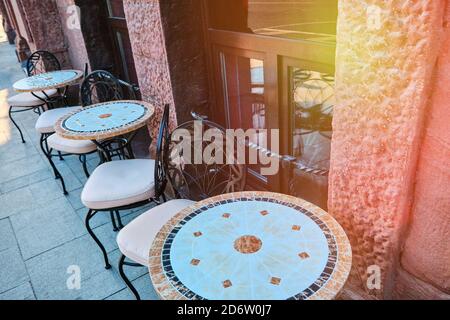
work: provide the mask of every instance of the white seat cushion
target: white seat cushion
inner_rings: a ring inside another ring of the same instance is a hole
[[[92,141],[82,140],[73,140],[64,138],[56,134],[55,133],[47,139],[48,145],[51,149],[65,153],[74,154],[80,154],[78,155],[90,153],[97,149],[96,145]]]
[[[194,204],[195,202],[188,200],[173,200],[151,209],[134,220],[122,229],[118,234],[117,241],[120,251],[128,258],[140,264],[145,266],[148,264],[150,248],[157,234],[166,223],[173,217],[181,211],[189,206]]]
[[[39,106],[44,105],[44,102],[31,94],[31,93],[26,92],[28,93],[21,93],[8,98],[8,102],[9,106],[16,107],[35,107]],[[53,96],[57,94],[57,90],[56,89],[46,90],[45,92],[49,98],[50,97]],[[43,99],[46,99],[45,95],[41,92],[34,92],[36,93],[34,94]]]
[[[155,168],[155,160],[136,159],[134,160],[125,160],[109,162],[101,165],[95,169],[85,185],[81,197],[83,203],[88,209],[101,210],[125,206],[151,199],[155,194],[154,172]]]
[[[51,133],[55,132],[54,126],[59,119],[64,116],[70,113],[81,109],[80,105],[73,107],[68,107],[52,109],[45,112],[39,117],[36,123],[35,127],[38,132],[42,134]]]

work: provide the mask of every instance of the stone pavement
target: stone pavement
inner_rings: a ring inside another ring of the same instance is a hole
[[[88,234],[84,226],[84,218],[87,212],[79,199],[83,185],[86,181],[78,157],[68,157],[63,161],[55,160],[60,171],[64,177],[70,194],[66,198],[62,192],[59,181],[55,180],[48,163],[38,147],[39,137],[34,128],[37,115],[31,111],[14,115],[23,131],[27,143],[22,145],[18,132],[8,118],[7,97],[14,94],[11,88],[12,84],[25,76],[15,56],[14,47],[8,44],[2,31],[0,31],[0,300],[47,299],[67,300],[78,299],[101,300],[101,299],[122,300],[133,299],[132,295],[125,286],[118,273],[117,266],[120,255],[109,218],[109,214],[100,213],[93,220],[94,230],[108,250],[113,270],[104,270],[101,252]],[[156,299],[146,268],[131,268],[125,270],[144,299]],[[81,288],[77,290],[68,290],[67,281],[71,275],[67,272],[72,265],[81,269]],[[125,223],[129,222],[148,208],[123,213]],[[91,155],[89,159],[89,167],[92,171],[98,163],[97,155]]]

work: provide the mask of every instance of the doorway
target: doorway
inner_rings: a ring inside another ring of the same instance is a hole
[[[133,84],[138,84],[138,80],[135,67],[133,53],[124,9],[123,0],[105,0],[108,10],[108,17],[107,21],[110,34],[112,41],[114,61],[115,61],[115,73],[120,79]]]
[[[248,188],[252,190],[265,190],[295,195],[326,208],[328,188],[328,178],[334,99],[334,83],[337,0],[294,1],[242,0],[203,0],[203,9],[206,36],[212,74],[211,86],[214,90],[211,119],[230,129],[280,129],[280,154],[290,156],[291,161],[280,169],[279,174],[274,176],[261,176],[256,167],[248,167]]]

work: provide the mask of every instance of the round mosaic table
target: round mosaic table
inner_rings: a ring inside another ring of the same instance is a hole
[[[79,81],[83,76],[83,72],[76,70],[64,70],[60,71],[57,71],[45,73],[40,74],[22,79],[13,84],[14,90],[18,92],[33,92],[44,91],[52,89],[57,89],[65,87],[73,84]]]
[[[279,194],[256,192],[245,192],[219,196],[198,203],[185,209],[168,222],[157,235],[150,251],[149,267],[151,279],[156,290],[163,300],[328,300],[333,299],[339,294],[347,280],[351,267],[352,253],[349,241],[343,229],[329,214],[317,207],[301,199]]]
[[[149,119],[153,116],[155,109],[153,105],[149,103],[141,101],[127,101],[114,101],[103,103],[93,105],[70,114],[58,120],[55,126],[56,132],[61,136],[68,139],[77,140],[89,140],[94,141],[103,140],[123,135],[137,130],[146,125]]]

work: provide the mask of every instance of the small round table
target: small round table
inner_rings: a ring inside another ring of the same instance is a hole
[[[129,146],[138,129],[142,128],[147,124],[149,119],[154,115],[155,107],[151,104],[146,102],[140,101],[122,100],[124,101],[113,101],[97,104],[72,113],[58,120],[54,127],[57,134],[67,139],[78,140],[90,140],[94,142],[102,153],[106,157],[105,161],[109,161],[111,156],[105,146],[110,139],[132,133],[131,137],[125,138],[125,144],[120,147],[125,148]]]
[[[71,85],[77,82],[83,77],[83,72],[78,70],[62,70],[60,71],[55,71],[36,75],[25,78],[14,83],[13,86],[14,90],[18,92],[35,92],[61,88]]]
[[[78,70],[62,70],[60,71],[55,71],[36,75],[25,78],[14,83],[13,86],[14,90],[18,92],[28,92],[32,94],[37,98],[48,104],[48,103],[53,102],[51,97],[46,94],[46,91],[53,89],[58,89],[62,88],[67,87],[76,83],[83,77],[83,72]],[[43,98],[33,93],[36,92],[42,92],[44,97]]]
[[[352,261],[352,253],[349,241],[342,227],[325,211],[301,199],[285,195],[261,192],[245,192],[219,196],[198,203],[182,211],[167,223],[157,235],[150,251],[149,268],[152,282],[160,297],[165,300],[309,300],[332,300],[339,294],[346,282],[350,272]]]

